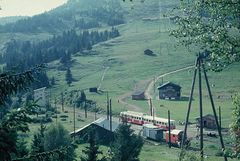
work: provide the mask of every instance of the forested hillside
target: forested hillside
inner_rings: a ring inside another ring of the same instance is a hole
[[[15,22],[2,25],[0,25],[0,32],[3,33],[19,33],[19,32],[23,33],[46,32],[55,33],[61,31],[68,30],[73,28],[82,29],[88,29],[108,25],[112,26],[117,25],[124,23],[124,18],[123,11],[121,7],[119,2],[114,2],[113,4],[111,0],[91,0],[87,1],[81,0],[70,0],[65,4],[51,11],[31,17],[26,18]]]

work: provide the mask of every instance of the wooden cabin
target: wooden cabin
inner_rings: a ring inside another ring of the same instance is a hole
[[[213,115],[209,114],[208,114],[204,116],[203,117],[203,127],[206,128],[212,129],[216,129],[217,127],[216,123],[215,118]],[[198,128],[199,126],[200,128],[200,117],[198,118],[196,118]]]
[[[181,98],[181,86],[178,85],[171,82],[166,82],[168,83],[165,83],[161,85],[158,87],[159,93],[159,99],[177,99],[177,100]]]
[[[145,92],[146,91],[135,91],[132,95],[132,100],[145,100],[146,99]]]

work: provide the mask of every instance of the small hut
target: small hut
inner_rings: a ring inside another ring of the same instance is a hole
[[[145,92],[146,91],[135,91],[132,95],[132,100],[145,100],[146,99]]]
[[[216,129],[217,127],[216,123],[215,118],[213,115],[209,114],[208,114],[204,116],[203,117],[203,127],[206,128],[212,129]],[[198,128],[199,127],[200,127],[201,122],[200,121],[200,117],[198,118],[196,118]]]
[[[152,50],[148,49],[147,48],[144,52],[145,55],[151,56],[155,56],[154,52]]]
[[[159,93],[159,99],[167,99],[165,98],[172,99],[180,99],[181,95],[181,86],[178,85],[171,82],[166,82],[168,83],[165,83],[158,87]]]

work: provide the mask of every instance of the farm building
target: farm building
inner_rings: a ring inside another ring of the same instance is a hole
[[[48,95],[46,91],[46,87],[42,87],[44,88],[41,88],[34,90],[34,101],[37,101],[37,104],[42,107],[45,107],[47,105],[48,101],[47,96],[48,98]]]
[[[144,124],[143,127],[143,136],[149,139],[150,139],[158,141],[163,141],[163,133],[164,129],[160,129],[159,127],[152,124]]]
[[[97,87],[91,87],[90,89],[89,87],[89,92],[93,92],[97,93],[98,91]]]
[[[144,52],[145,55],[151,56],[155,56],[154,52],[152,50],[148,49],[147,48]]]
[[[132,100],[145,100],[146,99],[145,95],[145,91],[135,91],[132,95]]]
[[[203,116],[203,126],[204,128],[215,129],[217,128],[216,122],[214,116],[210,114],[206,114],[208,115]],[[198,128],[199,126],[200,128],[200,118],[196,118]]]
[[[118,128],[119,124],[119,123],[112,121],[112,131],[110,131],[110,121],[104,118],[99,118],[99,119],[77,130],[76,129],[75,135],[73,131],[69,134],[72,136],[76,135],[75,136],[77,137],[84,142],[86,142],[88,140],[88,136],[87,134],[90,129],[94,128],[96,131],[96,140],[101,144],[107,144],[111,142],[113,140],[114,134],[113,132]]]
[[[181,95],[181,86],[178,85],[171,82],[166,82],[168,83],[165,83],[158,87],[159,93],[159,99],[167,99],[165,98],[172,99],[180,99]]]

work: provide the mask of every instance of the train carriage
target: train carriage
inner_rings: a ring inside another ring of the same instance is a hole
[[[120,113],[120,116],[121,120],[126,122],[139,125],[148,124],[153,124],[157,126],[166,130],[168,129],[168,119],[164,118],[150,116],[146,114],[138,112],[130,111],[124,111]],[[170,129],[175,129],[175,122],[174,120],[170,120]]]

